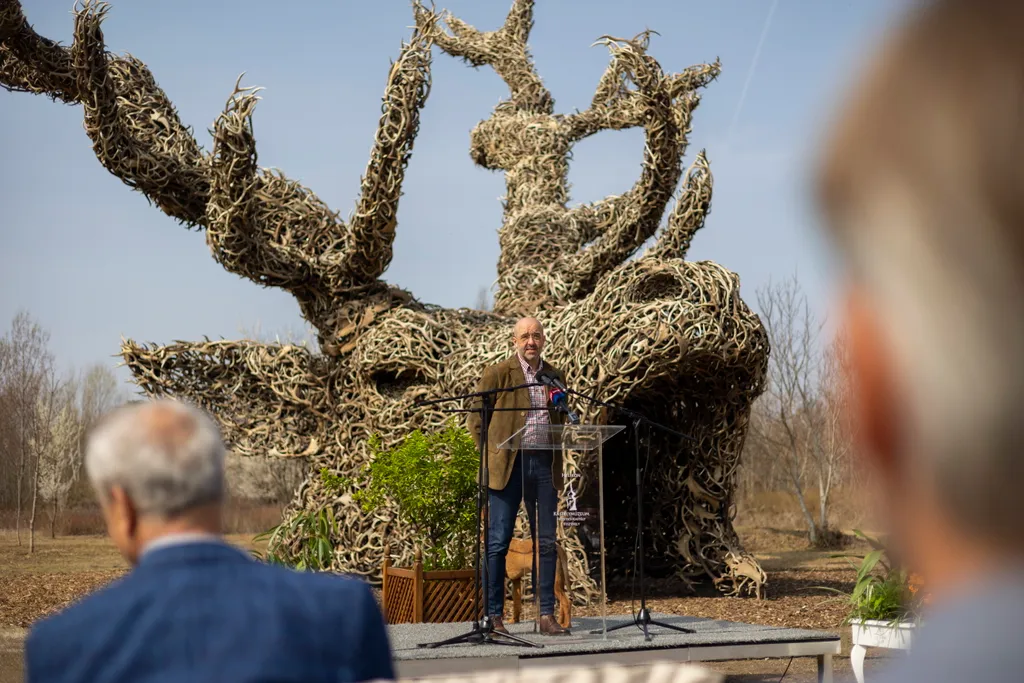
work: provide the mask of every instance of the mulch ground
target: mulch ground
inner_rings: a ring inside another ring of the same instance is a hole
[[[695,592],[679,581],[663,579],[649,580],[647,593],[649,610],[656,612],[778,626],[839,631],[846,608],[844,600],[822,586],[848,593],[852,589],[855,571],[842,562],[827,560],[824,553],[807,550],[806,539],[790,531],[763,529],[743,529],[744,545],[760,558],[769,576],[764,599],[724,597],[705,585]],[[0,627],[29,627],[32,622],[65,606],[122,575],[125,570],[59,572],[52,569],[50,573],[27,571],[0,572]],[[610,585],[606,614],[611,615],[631,614],[640,608],[638,586],[632,594],[630,586]],[[575,615],[600,615],[600,607],[573,607]],[[530,618],[532,605],[524,595],[524,618]]]
[[[824,586],[849,592],[852,588],[854,574],[848,569],[792,569],[772,572],[764,599],[728,597],[704,589],[695,595],[678,581],[654,580],[648,582],[647,605],[651,612],[742,622],[754,624],[835,631],[841,629],[847,606],[843,598],[820,587]],[[607,616],[636,614],[640,608],[639,586],[632,595],[629,588],[617,587],[609,590],[609,600],[605,610]],[[573,616],[599,616],[601,611],[599,606],[573,606]],[[532,594],[524,595],[523,618],[528,619],[533,617]],[[506,620],[511,620],[511,604],[506,602]]]
[[[686,588],[674,582],[654,581],[649,583],[648,606],[651,611],[665,613],[786,627],[831,630],[839,629],[847,606],[842,601],[824,590],[813,588],[824,585],[849,591],[852,586],[852,575],[849,570],[788,570],[773,572],[763,600],[706,595],[679,595]],[[28,627],[36,620],[62,608],[120,576],[122,571],[69,574],[11,574],[0,576],[0,627]],[[639,609],[639,593],[631,600],[628,590],[612,590],[606,611],[608,615],[630,614]],[[573,613],[577,615],[599,615],[599,607],[574,607]],[[524,617],[529,619],[531,607],[527,603],[524,607]]]

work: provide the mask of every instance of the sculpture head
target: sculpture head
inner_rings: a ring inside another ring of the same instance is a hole
[[[539,157],[562,157],[569,153],[571,142],[566,139],[556,119],[549,114],[539,114],[504,103],[497,107],[490,117],[478,123],[470,133],[470,157],[477,165],[492,170],[511,171]]]

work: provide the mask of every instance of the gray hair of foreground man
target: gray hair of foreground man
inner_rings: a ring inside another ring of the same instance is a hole
[[[1024,145],[1024,6],[1019,0],[939,0],[921,8],[888,39],[850,99],[828,143],[819,178],[819,196],[849,269],[849,283],[864,304],[847,321],[867,321],[867,360],[858,364],[871,404],[860,410],[876,431],[866,435],[870,447],[901,454],[892,465],[907,480],[921,480],[941,501],[941,509],[970,536],[1021,546],[1024,539],[1024,458],[1020,453],[1024,438]]]
[[[85,457],[87,474],[98,496],[106,503],[114,486],[121,488],[141,515],[168,519],[194,508],[220,502],[224,495],[224,471],[225,449],[218,427],[203,411],[186,404],[169,399],[128,405],[114,410],[103,418],[89,435]]]

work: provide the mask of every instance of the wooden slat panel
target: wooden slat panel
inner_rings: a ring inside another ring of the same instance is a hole
[[[384,612],[388,624],[425,622],[430,623],[446,623],[473,620],[473,603],[476,574],[475,570],[447,570],[423,571],[420,562],[411,567],[401,568],[385,566],[387,591],[384,595]],[[483,592],[476,618],[483,618]]]
[[[413,579],[415,575],[414,569],[408,568],[400,568],[390,567],[387,571],[388,576],[393,577],[400,577],[409,579]]]

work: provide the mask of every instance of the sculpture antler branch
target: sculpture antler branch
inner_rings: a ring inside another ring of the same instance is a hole
[[[0,0],[0,85],[8,89],[44,94],[54,99],[83,105],[86,129],[98,159],[114,175],[158,205],[162,211],[188,225],[204,227],[215,258],[228,269],[264,285],[282,287],[295,294],[304,310],[326,310],[339,298],[363,297],[368,289],[385,287],[377,281],[390,261],[402,181],[429,88],[429,40],[418,30],[391,67],[380,122],[355,212],[348,227],[312,192],[278,173],[258,168],[251,117],[257,99],[251,90],[236,87],[213,129],[214,151],[205,154],[145,65],[130,55],[117,57],[106,52],[101,26],[108,4],[90,0],[75,6],[74,43],[68,48],[39,36],[30,28],[17,0]]]
[[[413,0],[417,26],[449,55],[462,58],[474,67],[490,65],[509,87],[511,94],[511,103],[518,108],[538,113],[551,114],[554,106],[553,99],[537,73],[526,43],[533,24],[533,0],[514,0],[503,26],[496,31],[482,32],[455,17],[448,11],[444,12],[443,20],[452,33],[447,32],[438,26],[439,15],[424,8],[418,0]]]
[[[323,358],[310,353],[304,346],[267,344],[250,341],[213,341],[206,339],[197,342],[177,341],[165,346],[140,344],[122,339],[121,354],[135,381],[150,396],[186,396],[216,417],[233,452],[242,455],[305,456],[318,454],[330,442],[329,426],[335,419],[330,391],[333,370]]]
[[[211,178],[211,196],[208,211],[208,239],[219,261],[228,268],[258,282],[291,290],[301,299],[316,299],[324,309],[329,300],[363,293],[359,289],[375,282],[390,262],[401,183],[418,125],[418,116],[429,91],[429,49],[418,31],[392,67],[384,99],[383,114],[362,186],[362,194],[350,226],[346,226],[330,208],[308,189],[276,172],[259,170],[251,118],[258,97],[238,86],[215,125]]]
[[[592,241],[585,249],[564,260],[560,270],[570,274],[578,297],[590,291],[600,276],[621,263],[655,233],[681,174],[681,159],[685,152],[692,114],[700,99],[692,88],[704,86],[721,71],[718,63],[693,67],[679,75],[665,75],[656,60],[646,54],[651,30],[629,40],[605,37],[598,41],[609,45],[613,59],[600,80],[590,109],[564,118],[570,137],[575,141],[603,130],[643,126],[646,132],[644,158],[640,177],[628,192],[573,209],[572,218],[580,228],[580,235]]]
[[[78,102],[78,89],[69,49],[55,42],[38,35],[28,23],[17,0],[0,0],[0,86],[9,91],[28,92],[47,95],[53,99],[67,103]]]
[[[202,225],[209,191],[205,154],[190,130],[182,124],[173,105],[144,64],[132,56],[114,57],[106,53],[101,23],[110,6],[104,3],[87,0],[75,17],[74,39],[70,51],[79,97],[85,116],[84,127],[93,144],[94,153],[105,168],[129,186],[140,191],[167,214],[190,226]]]
[[[361,185],[360,197],[355,214],[351,218],[347,268],[364,280],[375,279],[382,274],[391,260],[402,181],[419,127],[419,112],[425,104],[430,92],[430,73],[431,53],[428,38],[417,30],[411,42],[404,46],[399,59],[392,64],[384,97],[383,112],[379,122],[373,149]]]
[[[685,259],[694,234],[702,228],[711,207],[713,179],[705,152],[702,149],[687,172],[682,191],[670,216],[666,227],[654,245],[644,254],[644,258],[665,259],[672,258]]]

